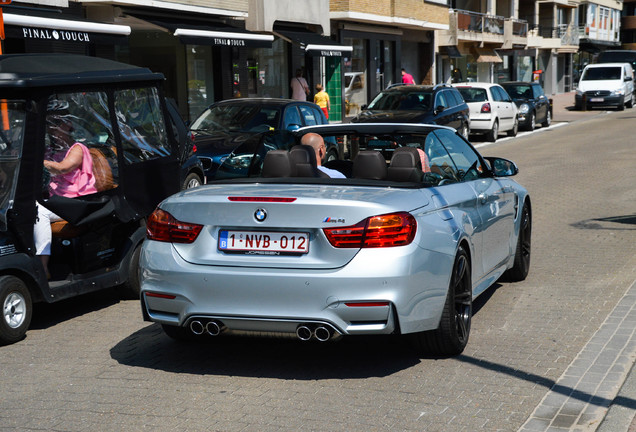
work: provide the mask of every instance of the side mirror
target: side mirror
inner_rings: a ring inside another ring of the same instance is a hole
[[[627,75],[624,79],[624,81],[629,82],[627,81],[632,81],[632,77],[628,76]]]
[[[360,109],[362,110],[366,110],[367,108],[367,104],[363,104]]]
[[[435,111],[436,113],[440,113],[440,112],[444,111],[445,107],[442,105],[438,105],[440,106],[436,107]]]
[[[519,170],[515,163],[509,160],[501,158],[493,157],[484,157],[489,162],[491,169],[492,174],[496,177],[504,177],[513,176],[518,174]]]
[[[301,125],[295,124],[289,124],[286,129],[290,131],[292,131],[300,129]]]

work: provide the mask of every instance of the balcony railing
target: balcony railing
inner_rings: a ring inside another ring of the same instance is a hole
[[[556,27],[551,27],[532,24],[530,27],[535,35],[545,38],[561,39],[561,45],[579,45],[579,31],[578,27],[566,24],[561,24]]]
[[[458,10],[453,11],[457,16],[457,29],[461,31],[467,31],[481,33],[490,33],[500,35],[504,35],[504,24],[505,18],[500,16],[494,16],[470,11]]]

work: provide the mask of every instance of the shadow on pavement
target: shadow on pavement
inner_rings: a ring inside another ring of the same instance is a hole
[[[176,342],[165,335],[159,324],[152,324],[128,336],[110,350],[111,357],[122,364],[179,373],[305,380],[382,377],[407,369],[420,362],[405,338],[386,336],[358,336],[325,343],[302,342],[295,339],[239,336],[202,337],[194,342]]]
[[[618,405],[632,409],[636,409],[636,400],[621,396],[611,399],[598,396],[575,389],[569,386],[557,385],[555,381],[535,374],[526,372],[500,364],[480,359],[462,354],[456,357],[457,361],[469,364],[498,373],[507,375],[511,377],[540,385],[551,391],[567,396],[598,407],[608,407],[611,405]]]
[[[38,303],[34,304],[34,311],[30,329],[45,329],[56,325],[62,322],[102,309],[107,308],[118,303],[121,299],[121,294],[116,288],[111,289],[106,289],[53,303]]]

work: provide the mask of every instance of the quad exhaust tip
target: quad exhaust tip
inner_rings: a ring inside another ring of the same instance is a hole
[[[333,334],[332,330],[328,327],[323,325],[313,326],[306,324],[302,324],[297,327],[296,334],[299,340],[304,341],[309,341],[312,337],[321,342],[326,342],[331,338]]]
[[[218,336],[222,332],[223,328],[223,324],[213,320],[207,321],[192,320],[189,326],[191,332],[195,335],[202,335],[206,333],[211,336]]]

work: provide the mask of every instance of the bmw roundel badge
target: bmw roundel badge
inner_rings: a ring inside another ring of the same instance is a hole
[[[263,222],[267,217],[267,213],[265,209],[260,208],[255,211],[254,216],[257,222]]]

